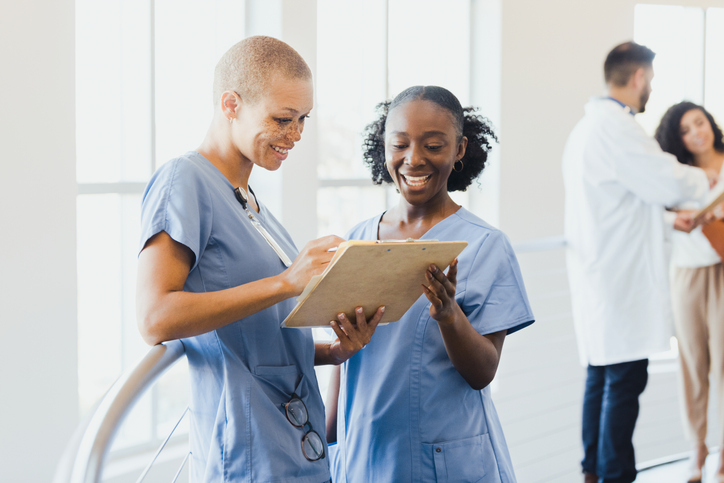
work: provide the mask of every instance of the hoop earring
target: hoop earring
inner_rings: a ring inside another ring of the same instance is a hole
[[[460,172],[464,169],[464,165],[461,158],[460,160],[455,161],[453,168],[454,171],[456,172]],[[460,164],[460,168],[458,169],[456,169],[457,163],[459,162]]]

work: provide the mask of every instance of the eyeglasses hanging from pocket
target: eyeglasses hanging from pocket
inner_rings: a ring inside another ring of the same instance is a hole
[[[234,192],[237,199],[247,214],[253,225],[279,257],[286,267],[291,266],[292,261],[272,236],[258,220],[248,208],[248,196],[245,190],[241,187],[237,187]]]
[[[309,422],[308,412],[305,404],[295,392],[289,401],[281,406],[284,406],[286,416],[289,422],[295,427],[306,431],[302,437],[301,444],[303,454],[308,461],[316,461],[325,457],[324,444],[319,434],[314,430]]]

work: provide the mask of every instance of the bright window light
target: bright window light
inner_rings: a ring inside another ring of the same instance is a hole
[[[657,54],[653,64],[655,76],[652,85],[653,90],[644,114],[637,116],[638,120],[650,134],[653,134],[664,113],[670,106],[683,100],[689,100],[696,103],[703,103],[704,41],[704,10],[696,7],[650,5],[639,4],[635,6],[634,40],[652,49]]]
[[[389,5],[389,95],[393,97],[406,88],[415,85],[438,85],[448,89],[455,94],[463,105],[469,105],[470,75],[470,22],[465,20],[470,18],[470,0],[390,0]]]
[[[151,173],[151,116],[150,103],[151,97],[149,33],[150,11],[147,1],[131,1],[111,0],[100,2],[89,0],[76,0],[76,121],[77,143],[77,179],[79,183],[92,183],[147,180]]]
[[[373,120],[375,106],[386,99],[386,0],[355,1],[317,0],[317,58],[316,105],[312,115],[318,117],[319,149],[319,162],[317,171],[320,178],[367,178],[368,174],[362,163],[362,133],[364,126]],[[355,19],[355,22],[340,22],[339,19]]]
[[[706,52],[705,85],[704,97],[705,99],[705,106],[715,117],[720,128],[724,122],[724,8],[709,8],[706,12],[707,23],[706,24]]]

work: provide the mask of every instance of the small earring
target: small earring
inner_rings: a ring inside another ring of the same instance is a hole
[[[455,172],[459,172],[463,170],[464,166],[464,165],[461,158],[454,163],[453,169]],[[457,163],[459,162],[460,164],[460,168],[458,169],[456,169]]]
[[[232,124],[234,119],[232,116],[230,119],[229,117],[229,123]]]

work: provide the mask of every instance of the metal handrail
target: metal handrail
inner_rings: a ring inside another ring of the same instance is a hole
[[[59,463],[53,483],[100,483],[104,461],[116,433],[126,416],[144,393],[153,385],[155,381],[184,355],[184,346],[179,340],[173,340],[154,346],[138,364],[124,373],[112,386],[101,401],[92,415],[78,428]]]

